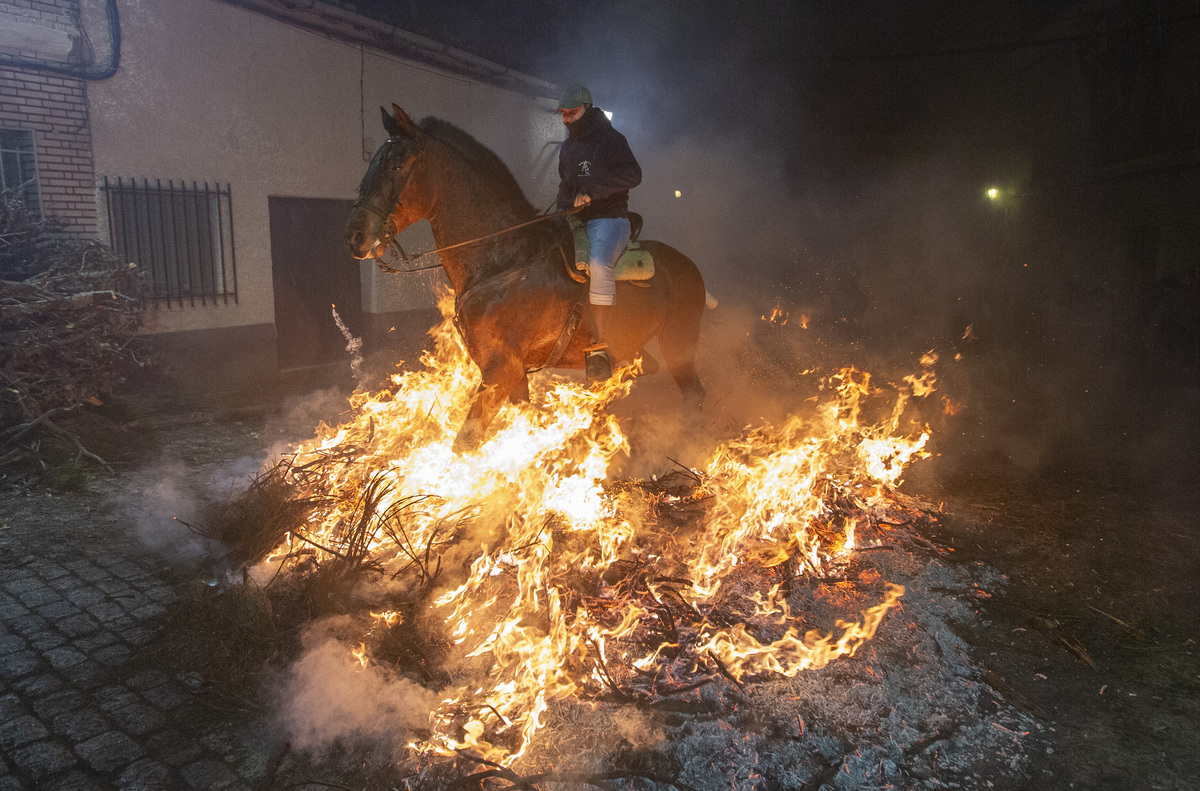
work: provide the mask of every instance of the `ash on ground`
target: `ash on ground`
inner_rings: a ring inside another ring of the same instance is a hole
[[[318,753],[292,752],[282,764],[279,779],[336,778],[342,783],[388,783],[411,791],[449,788],[576,787],[582,781],[609,788],[752,789],[909,789],[1022,787],[1034,753],[1049,749],[1046,728],[1010,705],[984,679],[955,630],[988,626],[975,604],[1003,591],[1008,579],[982,563],[949,564],[942,549],[927,543],[909,526],[887,530],[885,539],[857,552],[837,580],[800,582],[787,598],[793,614],[810,627],[829,632],[839,618],[852,619],[879,601],[887,581],[902,584],[907,592],[885,617],[875,637],[855,654],[791,677],[771,676],[720,679],[686,694],[638,704],[570,699],[552,702],[530,751],[505,772],[463,754],[460,758],[418,757],[402,745],[409,738],[356,735]]]
[[[996,780],[1021,778],[1032,751],[1046,749],[1042,726],[1006,704],[1002,696],[983,682],[955,628],[981,618],[971,603],[1002,588],[1006,579],[980,563],[959,568],[895,546],[861,554],[848,580],[798,588],[789,599],[795,613],[809,612],[817,623],[825,611],[853,612],[856,600],[865,607],[876,600],[879,578],[902,583],[907,591],[874,636],[857,654],[789,678],[768,678],[744,684],[744,692],[730,684],[703,687],[691,699],[716,704],[716,713],[698,715],[606,704],[561,701],[544,715],[547,726],[520,774],[531,774],[550,764],[560,774],[596,775],[623,770],[639,770],[662,777],[672,777],[694,789],[839,789],[991,787]]]

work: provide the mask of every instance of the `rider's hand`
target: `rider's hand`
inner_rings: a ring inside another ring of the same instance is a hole
[[[580,208],[586,206],[591,203],[591,198],[584,194],[579,194],[575,197],[574,204],[574,208]]]

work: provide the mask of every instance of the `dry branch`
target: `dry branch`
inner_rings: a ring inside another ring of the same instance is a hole
[[[134,342],[145,310],[142,279],[135,266],[124,262],[98,242],[68,236],[55,221],[35,217],[18,201],[7,196],[0,203],[0,464],[36,460],[42,464],[37,438],[44,428],[67,440],[79,459],[83,457],[112,471],[109,463],[85,447],[74,429],[47,419],[86,404],[97,405],[122,379],[126,367],[144,362]]]

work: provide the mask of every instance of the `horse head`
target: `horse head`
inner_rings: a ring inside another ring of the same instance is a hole
[[[392,115],[381,107],[383,123],[389,137],[375,153],[361,182],[344,237],[352,256],[357,259],[378,257],[386,251],[394,236],[418,220],[428,217],[431,201],[422,189],[420,173],[423,153],[427,142],[427,135],[399,106],[392,104]]]

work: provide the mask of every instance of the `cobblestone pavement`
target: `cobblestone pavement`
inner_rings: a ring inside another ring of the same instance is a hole
[[[82,791],[94,789],[248,789],[264,775],[266,744],[255,750],[242,743],[237,749],[211,729],[199,725],[208,718],[195,697],[177,680],[138,661],[138,648],[144,646],[176,597],[175,590],[141,565],[118,556],[55,562],[36,558],[19,567],[4,569],[0,585],[0,753],[0,791],[34,789]]]
[[[213,711],[190,678],[158,665],[149,644],[169,618],[170,607],[178,598],[180,569],[137,542],[128,512],[114,501],[154,477],[154,470],[112,479],[97,479],[81,492],[12,491],[0,493],[0,791],[40,791],[254,789],[265,784],[274,747],[268,741],[268,729],[246,712]],[[191,455],[183,458],[187,470],[202,486],[212,468],[241,452],[262,452],[254,424],[202,429],[230,448],[195,448],[196,431],[175,436]]]

